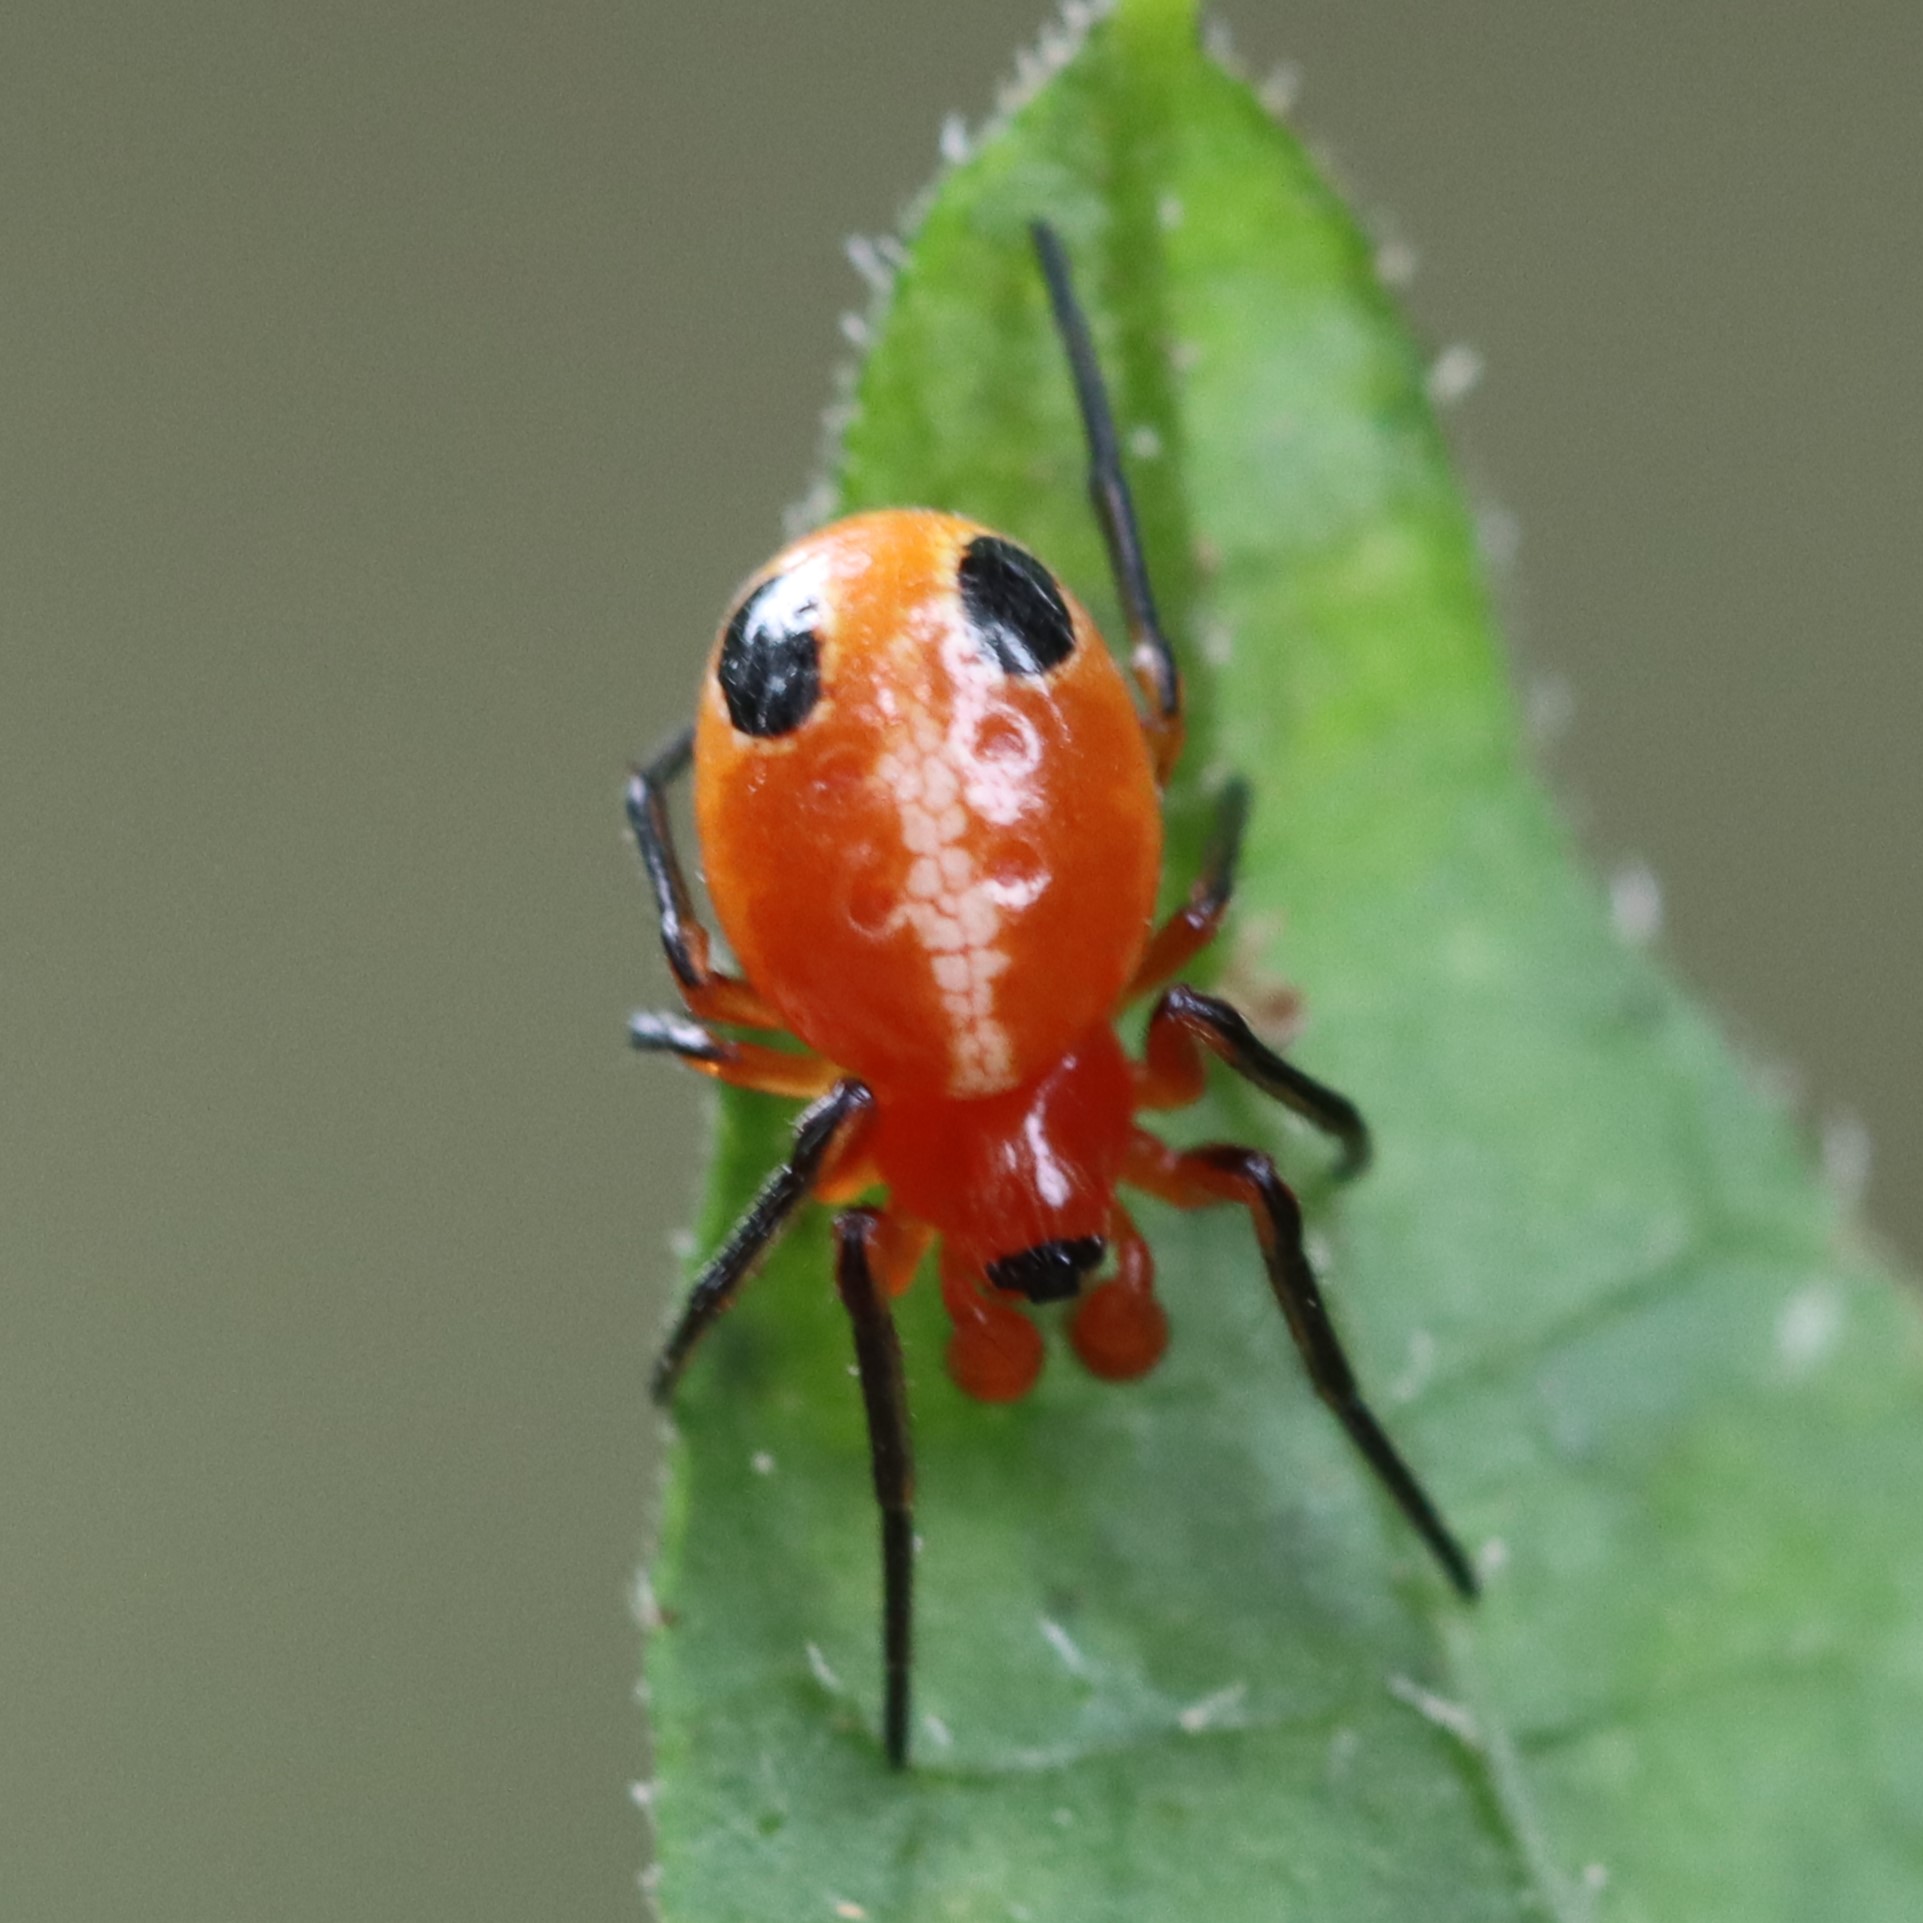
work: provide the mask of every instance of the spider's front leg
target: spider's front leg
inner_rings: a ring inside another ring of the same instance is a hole
[[[1336,1416],[1366,1462],[1429,1548],[1460,1595],[1473,1600],[1480,1587],[1467,1555],[1365,1401],[1331,1322],[1303,1244],[1303,1223],[1299,1204],[1267,1155],[1250,1148],[1213,1143],[1187,1152],[1176,1151],[1139,1129],[1131,1140],[1122,1180],[1185,1210],[1232,1202],[1249,1210],[1273,1291],[1319,1398]]]
[[[880,1512],[883,1577],[884,1744],[890,1765],[905,1767],[908,1749],[912,1600],[912,1464],[903,1363],[887,1299],[905,1284],[928,1239],[920,1224],[853,1207],[836,1217],[836,1277],[839,1294],[850,1318],[869,1437],[873,1484]],[[797,1119],[790,1158],[773,1172],[696,1280],[652,1373],[655,1401],[668,1403],[694,1349],[806,1203],[863,1162],[862,1141],[875,1107],[868,1086],[850,1077],[839,1082]]]
[[[656,1402],[667,1403],[692,1352],[821,1182],[827,1182],[857,1148],[873,1113],[874,1099],[866,1084],[847,1077],[803,1112],[795,1124],[791,1155],[769,1177],[722,1244],[701,1270],[654,1368],[650,1384]]]
[[[912,1505],[914,1478],[905,1382],[900,1349],[883,1282],[876,1276],[885,1218],[873,1208],[853,1208],[835,1219],[837,1288],[851,1322],[869,1439],[873,1488],[880,1513],[883,1586],[884,1749],[891,1766],[905,1768],[908,1756],[912,1635],[912,1589],[914,1544]]]

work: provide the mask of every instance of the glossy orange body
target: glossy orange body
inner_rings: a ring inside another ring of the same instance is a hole
[[[999,1095],[960,1102],[938,1097],[896,1097],[879,1104],[869,1152],[895,1206],[939,1232],[955,1257],[978,1266],[1044,1242],[1104,1235],[1133,1125],[1134,1093],[1130,1068],[1113,1030],[1105,1022],[1089,1030],[1039,1078]]]
[[[1222,783],[1216,834],[1182,905],[1152,926],[1162,855],[1161,794],[1184,740],[1181,674],[1157,615],[1115,425],[1060,236],[1038,219],[1031,232],[1085,430],[1090,505],[1103,536],[1127,630],[1133,691],[1092,621],[1037,555],[955,514],[913,509],[856,515],[794,542],[744,585],[711,651],[695,722],[631,775],[625,805],[685,1013],[643,1011],[630,1018],[630,1038],[733,1086],[803,1100],[789,1152],[703,1266],[654,1366],[653,1393],[667,1402],[695,1346],[810,1200],[835,1206],[833,1282],[850,1322],[881,1532],[883,1744],[891,1765],[906,1765],[911,1725],[914,1470],[905,1368],[890,1306],[936,1246],[950,1377],[973,1398],[1006,1403],[1027,1394],[1044,1366],[1039,1310],[1065,1309],[1069,1344],[1097,1378],[1127,1382],[1154,1367],[1169,1341],[1150,1249],[1119,1194],[1126,1187],[1178,1208],[1246,1208],[1272,1290],[1316,1390],[1465,1598],[1476,1593],[1474,1568],[1364,1401],[1321,1298],[1296,1199],[1266,1153],[1226,1142],[1178,1150],[1138,1124],[1139,1113],[1195,1102],[1211,1056],[1341,1144],[1340,1176],[1367,1163],[1369,1132],[1354,1104],[1272,1052],[1231,1004],[1176,979],[1219,932],[1249,805],[1244,783]],[[666,791],[691,764],[707,891],[742,972],[718,966],[674,847]],[[1111,1026],[1124,1006],[1156,992],[1135,1061]],[[751,1038],[784,1027],[803,1047]]]
[[[829,1061],[871,1085],[883,1109],[1006,1095],[1048,1073],[1086,1032],[1110,1018],[1148,940],[1162,850],[1159,792],[1129,687],[1087,614],[1064,594],[1077,636],[1073,652],[1046,675],[1010,675],[981,654],[957,589],[957,560],[984,528],[949,514],[899,509],[846,519],[794,543],[757,576],[812,604],[821,696],[804,724],[767,739],[734,728],[711,660],[695,727],[695,807],[707,883],[719,921],[748,978],[786,1026]]]

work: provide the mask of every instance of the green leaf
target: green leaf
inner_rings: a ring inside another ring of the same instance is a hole
[[[1383,1416],[1486,1569],[1484,1603],[1459,1607],[1310,1394],[1264,1283],[1246,1219],[1144,1208],[1176,1334],[1163,1369],[1131,1389],[1092,1383],[1058,1349],[1038,1393],[1014,1409],[969,1404],[943,1377],[941,1310],[925,1281],[902,1305],[920,1473],[916,1768],[891,1776],[878,1751],[878,1556],[861,1411],[819,1221],[793,1237],[698,1359],[683,1392],[656,1585],[669,1622],[650,1642],[661,1904],[676,1923],[755,1919],[1425,1919],[1913,1919],[1923,1912],[1923,1347],[1916,1310],[1849,1238],[1782,1116],[1658,968],[1621,940],[1525,768],[1463,507],[1423,397],[1422,370],[1346,213],[1244,87],[1197,51],[1188,4],[1125,0],[926,205],[853,399],[838,504],[931,503],[972,513],[1036,546],[1108,622],[1115,607],[1082,493],[1077,423],[1024,226],[1044,212],[1068,239],[1131,447],[1151,564],[1196,697],[1170,865],[1182,885],[1211,777],[1240,768],[1258,793],[1228,986],[1299,983],[1310,1012],[1298,1059],[1359,1098],[1381,1145],[1375,1171],[1336,1197],[1316,1177],[1327,1155],[1240,1089],[1221,1088],[1193,1127],[1273,1147],[1310,1197],[1335,1311]],[[787,1113],[750,1097],[724,1104],[706,1247],[784,1146]]]

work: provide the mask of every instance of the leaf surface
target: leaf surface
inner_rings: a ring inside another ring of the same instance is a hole
[[[1171,812],[1171,888],[1192,871],[1210,784],[1231,767],[1252,776],[1258,800],[1222,985],[1247,1000],[1294,982],[1309,1011],[1294,1057],[1360,1100],[1380,1144],[1372,1173],[1332,1195],[1324,1148],[1225,1086],[1182,1129],[1270,1146],[1307,1198],[1331,1300],[1367,1392],[1487,1572],[1484,1603],[1459,1607],[1307,1390],[1242,1217],[1141,1208],[1175,1329],[1170,1357],[1148,1383],[1118,1390],[1082,1377],[1059,1343],[1039,1392],[1014,1409],[970,1404],[944,1377],[940,1307],[926,1278],[901,1305],[919,1467],[916,1769],[892,1777],[877,1748],[879,1567],[862,1417],[821,1220],[796,1233],[701,1354],[682,1391],[655,1587],[669,1620],[650,1642],[661,1907],[672,1923],[848,1917],[1111,1923],[1504,1919],[1914,1919],[1923,1908],[1923,1343],[1915,1306],[1849,1238],[1783,1116],[1648,957],[1623,944],[1524,764],[1464,508],[1423,395],[1423,365],[1375,283],[1366,243],[1291,140],[1197,45],[1187,4],[1126,0],[936,192],[916,223],[843,437],[837,508],[938,504],[1002,527],[1048,557],[1115,635],[1120,625],[1085,498],[1073,401],[1024,230],[1045,213],[1067,238],[1124,428],[1159,597],[1191,678],[1192,743]],[[785,1147],[788,1111],[749,1096],[724,1102],[705,1249]]]

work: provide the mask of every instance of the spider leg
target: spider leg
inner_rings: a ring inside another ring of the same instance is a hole
[[[1155,609],[1133,503],[1122,464],[1119,441],[1087,322],[1075,295],[1066,251],[1056,231],[1040,220],[1030,226],[1057,327],[1067,353],[1089,451],[1088,493],[1103,535],[1129,632],[1132,668],[1149,706],[1144,721],[1159,780],[1165,782],[1178,756],[1183,738],[1183,701],[1180,674]]]
[[[1480,1587],[1467,1556],[1365,1402],[1329,1317],[1304,1246],[1300,1205],[1267,1156],[1249,1148],[1216,1144],[1178,1153],[1139,1129],[1132,1139],[1122,1179],[1180,1208],[1195,1209],[1229,1201],[1249,1209],[1272,1289],[1318,1396],[1337,1418],[1364,1459],[1464,1598],[1474,1599]]]
[[[1366,1168],[1372,1151],[1368,1126],[1353,1103],[1338,1092],[1312,1078],[1266,1047],[1253,1033],[1244,1017],[1229,1003],[1183,984],[1165,991],[1152,1012],[1145,1037],[1144,1061],[1137,1073],[1138,1103],[1152,1109],[1179,1108],[1199,1099],[1204,1086],[1205,1048],[1250,1082],[1340,1144],[1341,1153],[1334,1173],[1346,1181]]]
[[[692,766],[693,727],[679,730],[646,764],[632,771],[625,792],[626,818],[656,904],[661,941],[679,990],[692,1013],[702,1019],[767,1029],[783,1027],[782,1021],[749,983],[714,968],[710,960],[710,937],[698,919],[674,843],[666,805],[666,789]]]
[[[772,1174],[694,1282],[677,1321],[654,1366],[650,1385],[655,1401],[667,1403],[696,1344],[726,1308],[820,1181],[852,1149],[872,1112],[874,1098],[864,1083],[851,1078],[840,1081],[796,1119],[791,1157]]]
[[[874,1491],[880,1513],[883,1586],[884,1749],[891,1767],[905,1768],[908,1756],[912,1640],[913,1529],[912,1508],[914,1477],[906,1389],[899,1343],[885,1293],[871,1262],[885,1219],[874,1209],[854,1208],[839,1215],[835,1222],[837,1288],[852,1325],[857,1367],[867,1423]]]
[[[1248,782],[1235,776],[1225,785],[1219,799],[1216,829],[1187,901],[1153,934],[1123,998],[1128,1001],[1164,985],[1216,936],[1230,903],[1250,799]]]
[[[638,1052],[668,1052],[699,1072],[727,1084],[787,1098],[812,1100],[827,1092],[837,1078],[835,1067],[811,1052],[798,1053],[721,1037],[684,1015],[669,1011],[638,1011],[629,1017],[629,1041]]]

